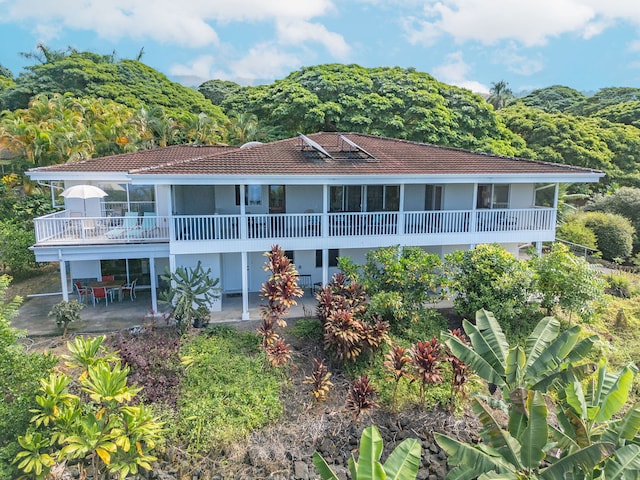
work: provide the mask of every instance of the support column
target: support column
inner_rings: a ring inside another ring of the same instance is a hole
[[[246,186],[243,184],[239,185],[240,203],[240,239],[248,239],[248,227],[246,215],[245,196],[245,192]]]
[[[157,296],[157,282],[155,266],[155,257],[151,257],[149,260],[149,266],[151,285],[151,300],[152,304],[151,308],[154,315],[158,315]]]
[[[329,209],[329,204],[328,185],[323,183],[323,191],[322,224],[322,237],[327,238],[329,235],[329,219],[328,215]],[[325,284],[327,283],[323,282]]]
[[[242,251],[241,254],[242,281],[242,320],[250,320],[249,311],[248,272],[248,260],[246,251]]]
[[[63,301],[69,301],[69,293],[67,275],[66,266],[66,262],[59,251],[59,265],[61,281],[62,295]]]
[[[329,252],[327,248],[323,248],[322,251],[322,285],[324,286],[328,284],[329,282],[328,272],[329,264]]]
[[[538,241],[534,243],[536,244],[535,245],[537,252],[538,257],[541,257],[542,255],[543,242],[542,241]]]
[[[401,184],[399,192],[399,206],[397,231],[398,235],[403,235],[405,232],[405,214],[404,210],[405,210],[404,206],[405,194],[405,184]]]
[[[478,188],[478,184],[474,182],[473,187],[472,212],[470,220],[469,232],[476,232],[477,228],[477,208]]]

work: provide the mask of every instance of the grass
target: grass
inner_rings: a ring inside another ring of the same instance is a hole
[[[204,452],[223,449],[225,445],[243,438],[252,430],[260,428],[277,419],[282,413],[282,406],[279,399],[283,378],[281,371],[269,367],[263,354],[259,348],[259,338],[253,333],[239,332],[227,327],[213,327],[204,335],[193,336],[183,347],[181,353],[187,360],[187,368],[181,383],[181,395],[179,401],[179,412],[176,421],[176,436],[186,442],[191,452]]]

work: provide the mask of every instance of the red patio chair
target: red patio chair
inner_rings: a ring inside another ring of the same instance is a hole
[[[102,281],[104,282],[109,281],[114,281],[115,279],[115,275],[103,275],[102,277]]]
[[[81,303],[85,303],[86,299],[87,298],[88,298],[90,294],[89,289],[86,289],[88,288],[82,286],[81,283],[76,281],[73,285],[76,292],[78,294],[79,300]]]
[[[105,307],[108,305],[109,293],[106,287],[93,287],[91,290],[92,293],[93,305],[95,308],[97,301],[98,303],[100,299],[104,299],[105,303]]]
[[[137,278],[131,282],[131,283],[123,285],[120,290],[120,297],[121,299],[123,294],[129,294],[131,301],[133,301],[136,297],[135,290],[137,282]]]

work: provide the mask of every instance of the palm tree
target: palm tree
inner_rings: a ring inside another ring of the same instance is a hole
[[[496,110],[506,107],[515,97],[512,91],[508,86],[508,82],[503,80],[491,83],[490,94],[486,101],[493,105]]]

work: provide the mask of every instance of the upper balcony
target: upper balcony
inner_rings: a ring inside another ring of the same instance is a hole
[[[310,240],[362,238],[376,239],[382,244],[391,242],[419,245],[423,244],[474,243],[539,240],[541,235],[547,239],[552,238],[557,214],[553,208],[536,207],[525,209],[491,209],[391,212],[369,212],[221,215],[191,215],[157,216],[153,214],[103,217],[72,217],[66,210],[35,219],[36,246],[122,244],[153,242],[170,242],[174,244],[201,241],[226,243],[226,250],[233,248],[240,250],[238,242],[275,241],[282,239],[296,239],[302,241],[311,248],[315,248]]]

